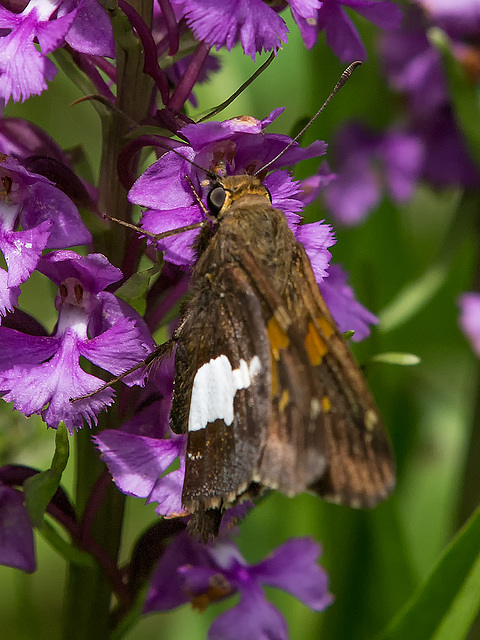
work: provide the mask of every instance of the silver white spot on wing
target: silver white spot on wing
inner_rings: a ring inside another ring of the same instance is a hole
[[[188,431],[196,431],[205,427],[209,423],[221,418],[228,425],[232,424],[234,416],[234,399],[238,390],[248,388],[254,378],[261,371],[261,364],[258,356],[254,356],[249,363],[242,359],[238,369],[233,369],[227,355],[220,355],[201,366],[196,373],[193,383],[188,426]]]

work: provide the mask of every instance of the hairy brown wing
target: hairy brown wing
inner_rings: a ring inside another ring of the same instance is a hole
[[[194,294],[190,307],[196,313],[187,312],[177,343],[174,394],[171,415],[171,425],[174,432],[188,433],[183,503],[191,512],[227,506],[235,501],[251,482],[265,439],[271,411],[270,400],[270,354],[261,304],[245,273],[238,266],[226,264],[211,274]]]
[[[356,507],[372,507],[389,495],[395,485],[395,468],[388,437],[368,387],[347,343],[339,331],[320,293],[308,258],[302,245],[297,244],[297,256],[292,273],[289,295],[291,309],[300,309],[296,323],[306,335],[305,342],[319,390],[320,419],[323,424],[328,462],[325,472],[309,487],[326,499]]]
[[[368,387],[347,343],[339,331],[320,293],[308,258],[302,245],[294,242],[292,263],[285,292],[281,295],[273,289],[251,255],[244,250],[238,258],[269,315],[267,330],[271,351],[272,373],[272,410],[267,437],[255,478],[260,483],[293,495],[309,488],[329,500],[357,507],[371,507],[389,495],[395,485],[395,471],[389,440]]]

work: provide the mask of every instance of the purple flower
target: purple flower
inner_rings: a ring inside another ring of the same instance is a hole
[[[480,172],[470,156],[456,122],[451,107],[447,105],[431,113],[428,117],[423,118],[413,123],[412,128],[424,145],[424,159],[421,170],[421,176],[435,186],[441,188],[460,185],[469,188],[478,188],[480,184]]]
[[[33,531],[31,522],[23,502],[23,493],[9,486],[3,485],[0,481],[0,564],[16,568],[28,572],[34,572],[36,567]]]
[[[405,24],[402,28],[383,37],[381,43],[381,53],[386,75],[394,89],[407,95],[410,108],[415,115],[429,117],[432,111],[448,101],[448,93],[444,77],[440,53],[432,46],[427,37],[425,20],[420,11],[411,7],[406,16]]]
[[[57,20],[49,21],[50,17],[58,7],[59,2],[53,3],[43,0],[32,0],[21,13],[17,14],[11,12],[0,6],[0,28],[11,30],[0,39],[0,76],[2,80],[0,94],[7,103],[11,96],[14,101],[25,100],[32,94],[39,94],[47,87],[45,79],[52,80],[56,72],[56,68],[46,55],[58,47],[62,42],[73,22],[77,13],[77,8],[62,18]],[[39,41],[41,52],[34,45],[34,39]]]
[[[267,119],[260,121],[253,118],[245,117],[225,121],[188,125],[182,129],[182,134],[190,142],[190,146],[177,146],[177,152],[182,154],[187,160],[172,152],[168,152],[146,170],[129,192],[129,201],[147,207],[141,223],[146,230],[156,233],[184,226],[204,220],[204,214],[192,192],[191,184],[182,176],[188,176],[199,194],[205,196],[202,184],[206,175],[188,161],[193,161],[207,172],[221,165],[227,175],[255,172],[286,147],[291,140],[288,136],[264,133],[265,129],[282,111],[276,109]],[[265,178],[264,183],[272,195],[272,205],[283,211],[294,233],[297,233],[299,218],[298,213],[304,207],[299,195],[302,186],[286,172],[274,171]],[[198,231],[188,231],[159,241],[157,245],[160,250],[165,250],[165,259],[179,265],[192,265],[195,258],[192,246]],[[286,165],[295,164],[304,159],[324,155],[326,148],[325,142],[316,141],[305,150],[295,144],[276,162],[269,169],[273,170]],[[312,262],[316,262],[315,256],[310,255]]]
[[[170,432],[169,439],[150,438],[118,430],[104,430],[93,438],[102,453],[101,457],[107,465],[117,487],[125,494],[146,499],[147,504],[154,502],[159,503],[155,511],[159,516],[174,517],[187,514],[182,505],[182,492],[185,470],[185,459],[186,435],[177,435]],[[180,455],[180,468],[164,475],[167,470]]]
[[[449,0],[415,0],[423,7],[430,18],[436,25],[443,29],[452,37],[464,37],[477,34],[480,27],[480,6],[478,0],[458,0],[454,3]]]
[[[333,598],[328,592],[328,578],[326,572],[316,564],[321,551],[318,544],[307,538],[292,539],[278,548],[265,560],[255,565],[248,564],[232,541],[224,537],[212,545],[202,545],[182,532],[167,548],[157,565],[145,603],[145,612],[169,610],[188,602],[202,610],[210,603],[222,600],[236,593],[240,595],[239,603],[218,617],[211,626],[208,635],[209,640],[250,640],[254,638],[274,638],[278,640],[286,640],[288,636],[286,623],[281,613],[264,598],[262,585],[272,586],[290,593],[313,610],[322,611],[331,603]]]
[[[0,302],[0,314],[4,315],[18,300],[18,285],[27,280],[36,267],[44,249],[64,247],[91,242],[91,235],[82,222],[77,209],[71,200],[44,177],[28,171],[15,160],[4,156],[0,156],[0,175],[3,187],[0,202],[0,247],[8,267],[8,274],[0,269],[0,281],[3,286]],[[22,230],[17,229],[19,222],[22,226]]]
[[[108,17],[95,0],[69,0],[65,2],[58,0],[31,0],[21,13],[13,13],[0,6],[0,27],[5,35],[0,38],[0,95],[7,103],[11,96],[14,101],[25,100],[32,94],[39,94],[47,88],[46,80],[52,80],[56,72],[55,66],[46,56],[64,43],[65,38],[76,50],[103,55],[113,55],[113,42],[111,28]],[[35,47],[34,40],[39,42],[40,51]],[[74,26],[76,18],[79,22]]]
[[[8,156],[12,156],[21,162],[32,156],[41,156],[55,159],[64,164],[68,164],[68,160],[66,154],[56,142],[42,129],[33,123],[20,118],[0,117],[0,149],[2,153]]]
[[[58,18],[65,16],[77,8],[78,12],[70,28],[65,37],[65,41],[76,51],[87,54],[115,58],[115,46],[111,21],[109,16],[98,0],[62,0],[58,12]]]
[[[370,333],[369,325],[378,323],[376,316],[369,311],[355,299],[353,290],[347,283],[347,273],[338,265],[330,265],[328,275],[320,284],[320,289],[325,301],[337,324],[340,332],[355,331],[352,340],[356,341],[360,341],[367,337]]]
[[[276,50],[280,47],[282,42],[287,42],[287,36],[288,30],[285,23],[275,10],[262,0],[223,0],[219,3],[215,0],[173,0],[172,4],[181,8],[188,25],[192,30],[196,38],[216,47],[217,51],[224,46],[229,52],[234,45],[240,42],[245,53],[254,59],[256,54],[263,50],[267,51]],[[313,8],[319,6],[318,0],[309,0],[303,3],[296,0],[295,5],[302,5],[307,8],[307,14],[313,15]]]
[[[331,252],[327,249],[336,243],[333,232],[332,227],[323,221],[304,224],[296,226],[296,239],[303,244],[311,262],[312,267],[317,283],[321,283],[328,275],[327,269],[331,258]]]
[[[79,362],[81,356],[114,375],[120,374],[144,359],[153,348],[153,340],[139,315],[125,303],[103,289],[121,278],[121,272],[110,264],[104,256],[95,253],[84,258],[70,251],[52,252],[39,263],[39,270],[60,286],[55,303],[60,315],[53,336],[33,335],[5,327],[0,327],[0,341],[2,357],[0,365],[0,384],[5,400],[14,402],[14,407],[29,416],[34,413],[41,414],[48,426],[56,428],[62,420],[70,432],[83,426],[82,417],[90,425],[97,422],[97,415],[105,406],[111,404],[114,393],[111,389],[106,389],[86,399],[70,403],[70,399],[93,392],[101,386],[102,380],[83,371]],[[139,383],[144,374],[137,372],[123,380],[128,384]]]
[[[460,297],[458,302],[460,307],[460,318],[459,322],[463,331],[470,341],[473,349],[480,358],[480,294],[472,292],[464,294]]]
[[[327,42],[342,61],[351,61],[365,58],[365,50],[356,29],[342,6],[351,8],[370,21],[385,29],[393,29],[400,25],[401,15],[400,9],[387,0],[293,0],[287,0],[277,5],[259,0],[226,0],[219,2],[212,0],[173,0],[175,6],[180,8],[196,38],[218,49],[225,46],[229,51],[238,41],[242,45],[244,52],[254,58],[256,53],[278,49],[282,42],[287,42],[288,30],[285,23],[278,13],[288,5],[297,24],[307,47],[311,48],[316,43],[319,32],[326,31]]]
[[[350,8],[378,26],[385,30],[391,30],[396,28],[400,25],[402,14],[400,8],[387,0],[324,0],[313,18],[299,15],[292,5],[292,14],[300,29],[304,41],[307,48],[312,48],[316,42],[319,32],[325,31],[327,44],[342,62],[351,62],[355,60],[365,60],[366,52],[356,28],[343,7]]]
[[[360,124],[354,123],[341,130],[334,146],[337,158],[336,178],[322,192],[322,197],[328,209],[337,220],[346,225],[353,225],[363,221],[370,211],[379,204],[382,193],[382,183],[387,187],[392,198],[398,202],[404,202],[412,196],[423,165],[424,149],[421,139],[413,134],[396,131],[388,131],[382,134],[373,133]]]
[[[417,6],[407,12],[404,28],[383,39],[382,52],[387,76],[394,89],[402,92],[408,97],[409,115],[408,129],[423,146],[424,151],[419,174],[436,187],[444,187],[460,185],[467,187],[477,187],[480,183],[480,173],[471,159],[453,114],[448,93],[440,54],[427,39],[426,30],[428,26],[426,17]],[[431,18],[444,20],[443,28],[447,28],[448,16],[465,17],[479,10],[474,10],[473,3],[457,3],[450,13],[444,2],[428,2],[428,10],[432,9]],[[452,50],[458,58],[466,64],[468,70],[468,46],[458,41],[454,41]],[[451,33],[458,36],[463,35],[460,29],[451,29]],[[466,12],[461,12],[465,4]],[[475,20],[472,15],[472,25]]]
[[[305,179],[301,183],[301,187],[302,191],[297,195],[305,205],[310,204],[315,201],[321,192],[330,184],[336,180],[337,176],[336,174],[331,172],[328,164],[325,160],[320,166],[316,174]]]
[[[121,430],[102,430],[94,439],[117,487],[125,494],[147,499],[147,504],[157,502],[158,506],[155,510],[159,516],[174,517],[187,514],[182,505],[182,492],[185,470],[185,461],[186,435],[176,435],[168,428],[168,423],[173,391],[173,358],[163,360],[160,370],[150,369],[147,386],[133,418],[121,426]],[[167,470],[178,457],[180,461],[179,468],[166,474]]]

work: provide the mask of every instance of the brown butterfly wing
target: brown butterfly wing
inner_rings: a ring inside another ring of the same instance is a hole
[[[319,392],[318,396],[320,411],[318,418],[322,423],[328,460],[325,471],[310,485],[311,489],[326,499],[355,507],[372,507],[389,495],[395,484],[395,467],[388,437],[369,389],[348,345],[338,329],[320,293],[308,258],[302,245],[297,244],[297,255],[291,277],[289,296],[291,309],[299,309],[296,326],[303,327],[306,348]]]
[[[186,472],[183,490],[183,503],[190,512],[214,508],[222,508],[233,503],[250,485],[265,438],[271,410],[270,399],[270,372],[269,351],[262,310],[258,297],[244,272],[235,265],[225,264],[211,272],[210,277],[202,280],[191,301],[190,307],[195,313],[187,311],[177,343],[174,394],[171,413],[171,426],[176,433],[188,433],[186,460]],[[247,385],[230,391],[223,383],[233,370],[236,377],[253,363]]]

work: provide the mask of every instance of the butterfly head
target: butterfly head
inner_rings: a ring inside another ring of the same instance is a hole
[[[212,217],[218,221],[227,215],[235,212],[238,207],[252,206],[258,204],[271,206],[272,200],[270,193],[258,177],[245,174],[241,175],[216,178],[210,184],[210,189],[207,196],[207,205]]]

